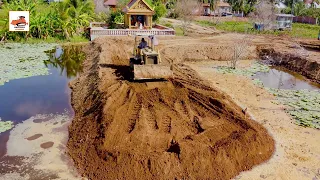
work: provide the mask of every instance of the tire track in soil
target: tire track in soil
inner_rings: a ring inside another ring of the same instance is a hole
[[[70,155],[81,173],[90,179],[230,179],[241,172],[269,159],[274,150],[274,142],[265,129],[257,123],[245,117],[238,106],[232,102],[230,97],[206,85],[206,82],[199,78],[196,72],[185,65],[179,64],[173,66],[175,78],[165,82],[151,82],[135,83],[122,80],[117,71],[117,65],[112,68],[96,66],[97,64],[122,62],[124,62],[128,52],[112,51],[116,46],[128,49],[125,45],[126,39],[117,38],[108,40],[100,39],[88,48],[88,58],[84,66],[84,73],[71,86],[73,90],[72,95],[72,101],[75,107],[84,107],[89,110],[93,104],[97,109],[89,113],[76,109],[75,117],[69,129],[70,133],[68,145]],[[92,91],[97,91],[99,98],[92,98]],[[97,49],[102,49],[101,54],[97,55]],[[85,102],[80,100],[84,97],[89,97]]]

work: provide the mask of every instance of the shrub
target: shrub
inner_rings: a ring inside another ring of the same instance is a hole
[[[89,26],[89,22],[93,20],[94,14],[94,5],[92,0],[66,0],[62,2],[53,3],[47,4],[42,1],[26,0],[22,1],[18,0],[11,0],[3,5],[0,15],[0,24],[4,24],[4,28],[1,28],[0,33],[0,37],[4,37],[9,40],[19,40],[29,38],[38,38],[45,39],[51,37],[66,39],[70,39],[74,35],[83,35],[85,28]],[[30,13],[30,32],[9,32],[8,29],[8,10],[28,10]]]
[[[114,29],[116,26],[116,24],[124,23],[124,16],[123,12],[119,9],[115,10],[117,11],[112,11],[110,14],[108,22],[109,26],[110,29]]]
[[[155,5],[154,12],[155,10],[155,14],[153,16],[153,21],[157,21],[167,13],[167,11],[165,5],[163,4],[159,1],[157,1]]]

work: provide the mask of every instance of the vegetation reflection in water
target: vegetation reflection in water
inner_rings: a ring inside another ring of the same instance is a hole
[[[48,68],[50,65],[56,68],[60,68],[61,72],[60,73],[62,76],[64,72],[68,78],[72,78],[77,76],[78,74],[82,72],[82,63],[85,58],[85,54],[82,50],[83,46],[79,45],[68,45],[70,46],[56,47],[55,49],[45,52],[49,54],[50,59],[49,60],[45,60],[44,63]]]

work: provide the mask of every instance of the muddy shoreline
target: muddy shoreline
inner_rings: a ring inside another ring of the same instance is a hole
[[[182,64],[174,65],[174,73],[176,78],[166,82],[144,83],[131,83],[124,79],[127,75],[123,73],[130,51],[130,38],[116,38],[114,39],[100,39],[95,41],[85,49],[88,56],[84,64],[84,71],[80,77],[70,83],[72,91],[72,105],[75,111],[75,117],[69,128],[69,138],[68,145],[69,153],[80,173],[90,179],[141,179],[173,179],[178,178],[199,179],[216,177],[216,179],[229,179],[246,170],[269,159],[274,152],[274,142],[263,127],[245,115],[244,111],[234,103],[228,95],[219,92],[210,86],[198,76],[196,72]]]
[[[272,63],[274,65],[284,67],[290,70],[298,73],[306,77],[310,80],[317,83],[320,83],[320,60],[318,55],[308,54],[306,55],[297,53],[295,49],[297,48],[291,48],[291,49],[287,47],[283,48],[275,48],[268,46],[262,46],[257,49],[259,56],[262,60],[268,61],[268,63]]]

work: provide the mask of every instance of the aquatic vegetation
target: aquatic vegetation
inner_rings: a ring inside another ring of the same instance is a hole
[[[263,82],[259,79],[254,79],[252,80],[254,84],[260,87],[264,87]]]
[[[44,67],[43,61],[49,59],[48,55],[44,51],[54,48],[57,44],[28,44],[12,43],[8,43],[0,46],[0,85],[4,85],[5,82],[9,82],[9,80],[24,78],[33,76],[44,75],[48,75],[49,73],[48,68]]]
[[[238,75],[247,76],[252,76],[256,74],[258,72],[267,72],[271,69],[268,66],[257,62],[255,62],[248,68],[238,68],[234,69],[230,67],[224,66],[220,66],[215,69],[220,73],[224,73],[223,74],[229,73]]]
[[[277,104],[281,103],[287,106],[286,111],[289,114],[295,119],[296,124],[302,126],[315,128],[320,129],[320,90],[293,90],[285,89],[269,88],[264,86],[262,81],[258,79],[253,79],[253,83],[260,87],[263,87],[276,97],[278,101],[272,101],[272,103]],[[248,68],[239,69],[234,69],[227,67],[218,67],[217,71],[224,74],[229,73],[237,75],[247,76],[250,77],[254,75],[258,72],[267,72],[271,69],[268,66],[260,64],[256,62],[252,66]]]
[[[320,130],[320,91],[316,90],[310,91],[312,90],[290,90],[270,88],[265,88],[276,97],[283,104],[288,106],[288,107],[286,111],[296,120],[296,124],[303,126],[316,128]]]
[[[0,133],[4,132],[11,129],[12,127],[13,129],[13,125],[14,126],[12,121],[2,121],[0,117]]]

